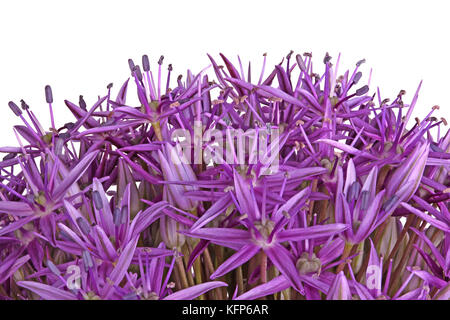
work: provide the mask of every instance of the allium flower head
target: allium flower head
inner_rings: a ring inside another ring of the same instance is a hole
[[[425,118],[411,121],[414,108],[418,108],[421,83],[409,104],[403,89],[392,101],[381,96],[380,89],[374,90],[362,72],[364,60],[358,61],[354,69],[342,72],[340,56],[335,60],[327,53],[317,68],[311,53],[297,54],[291,52],[272,68],[263,55],[263,68],[255,74],[250,63],[245,68],[239,56],[236,64],[222,53],[218,59],[208,55],[210,65],[196,73],[190,70],[184,75],[172,76],[176,69],[161,56],[157,60],[144,54],[141,66],[129,58],[130,77],[117,89],[110,83],[96,101],[89,101],[80,94],[77,103],[63,100],[73,116],[70,120],[55,119],[53,109],[62,107],[48,84],[42,93],[50,115],[50,124],[42,124],[35,103],[9,101],[8,107],[21,123],[12,127],[18,143],[14,146],[0,146],[0,152],[5,154],[0,163],[0,298],[5,299],[107,299],[130,300],[197,299],[264,299],[417,300],[450,298],[450,222],[449,205],[450,133],[444,131],[448,121],[437,117],[439,107],[433,106]]]

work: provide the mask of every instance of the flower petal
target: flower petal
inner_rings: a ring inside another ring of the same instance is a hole
[[[289,281],[296,290],[303,294],[304,294],[304,289],[302,284],[300,280],[299,273],[294,263],[292,256],[286,248],[279,244],[276,244],[271,247],[263,249],[270,260]]]
[[[277,233],[276,238],[279,242],[290,241],[297,241],[317,238],[328,237],[339,233],[344,231],[350,227],[346,224],[338,223],[333,224],[321,225],[317,225],[309,227],[303,228],[294,228],[286,230],[281,231]]]
[[[32,281],[20,281],[16,284],[27,289],[33,292],[41,297],[46,300],[76,300],[76,296],[71,293],[52,286]]]
[[[213,274],[211,274],[210,278],[213,279],[217,278],[233,270],[246,262],[251,259],[254,255],[258,253],[260,249],[259,247],[253,244],[245,245],[238,251],[230,257],[223,263],[217,268]]]
[[[291,285],[289,281],[284,275],[281,275],[265,283],[257,286],[251,289],[239,296],[233,300],[252,300],[267,296],[284,290],[288,289]]]
[[[227,286],[227,284],[223,282],[219,281],[212,281],[210,282],[203,283],[201,284],[195,285],[189,288],[183,289],[169,295],[162,299],[163,300],[192,300],[205,293],[213,289],[220,287]]]

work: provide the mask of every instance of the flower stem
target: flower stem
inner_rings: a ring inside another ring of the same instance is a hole
[[[183,260],[181,256],[180,256],[176,258],[176,266],[178,271],[180,283],[182,288],[187,288],[189,287],[188,280],[186,275],[186,271],[184,265]]]
[[[154,130],[156,136],[159,141],[163,141],[162,133],[161,132],[160,123],[155,121],[156,122],[152,122],[152,126]]]
[[[391,296],[400,288],[401,284],[401,277],[402,279],[401,273],[404,268],[411,253],[411,249],[416,239],[417,235],[413,232],[410,236],[410,238],[399,263],[391,278],[394,282],[392,284],[391,289],[391,293],[390,291]],[[422,221],[421,227],[420,225],[419,231],[423,231],[427,223],[423,222]],[[418,218],[414,224],[414,227],[417,227],[419,224],[419,220]]]
[[[238,287],[238,295],[239,295],[243,294],[245,290],[244,286],[243,275],[242,266],[238,266],[240,267],[236,268],[236,280]]]
[[[260,280],[262,284],[266,283],[267,281],[267,255],[264,253],[266,252],[261,251],[260,254]]]
[[[338,267],[336,272],[338,273],[344,270],[344,269],[346,265],[347,264],[345,260],[346,260],[350,253],[353,247],[353,244],[346,242],[343,253],[342,252],[341,258],[342,262]]]
[[[186,242],[182,249],[183,253],[183,258],[184,262],[183,267],[188,264],[188,260],[190,255],[190,252],[187,246],[187,244]],[[193,286],[195,284],[194,281],[192,274],[190,271],[191,270],[185,270],[185,274],[186,274],[189,286]]]
[[[203,253],[204,260],[205,266],[205,276],[208,280],[210,276],[214,271],[214,268],[210,253],[208,248],[206,248]],[[221,288],[217,288],[213,290],[215,297],[215,299],[220,300],[224,299],[223,298],[222,292]]]
[[[405,235],[414,221],[415,220],[415,216],[411,214],[412,215],[409,215],[402,231],[400,234],[394,247],[390,253],[388,257],[385,261],[390,261],[397,252],[400,247],[401,244]],[[387,263],[384,268],[383,273],[387,271]]]

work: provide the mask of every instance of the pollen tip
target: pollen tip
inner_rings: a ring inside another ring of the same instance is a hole
[[[139,81],[142,81],[143,79],[140,67],[139,66],[135,66],[134,70],[133,70],[135,74]]]
[[[144,70],[146,72],[150,71],[150,66],[149,59],[147,55],[143,55],[142,58],[143,71]]]
[[[52,90],[50,85],[46,85],[45,88],[45,92],[46,102],[49,103],[53,103],[53,99]]]
[[[16,116],[20,116],[22,113],[22,111],[13,101],[9,101],[8,105],[13,112]]]
[[[129,60],[128,58],[128,64],[131,71],[133,72],[133,71],[135,67],[134,61],[130,58]]]
[[[364,86],[356,90],[356,94],[357,96],[361,96],[365,94],[369,91],[369,89],[368,85],[364,85]]]
[[[30,109],[29,108],[29,107],[27,103],[22,99],[20,100],[21,104],[21,108],[24,110]]]
[[[81,109],[86,110],[87,110],[87,106],[85,101],[82,94],[81,96],[80,94],[79,99],[79,105]]]
[[[99,191],[95,190],[92,193],[92,194],[94,205],[97,210],[101,210],[103,207],[103,202],[100,194]]]

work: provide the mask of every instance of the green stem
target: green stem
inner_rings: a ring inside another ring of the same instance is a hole
[[[353,244],[346,242],[343,253],[342,252],[341,260],[345,260],[338,266],[337,270],[337,274],[338,273],[344,270],[345,267],[347,262],[346,260],[348,257],[353,247]]]
[[[182,289],[187,288],[189,287],[188,280],[186,275],[186,271],[184,265],[183,260],[181,256],[180,256],[176,258],[176,265],[180,279]]]

